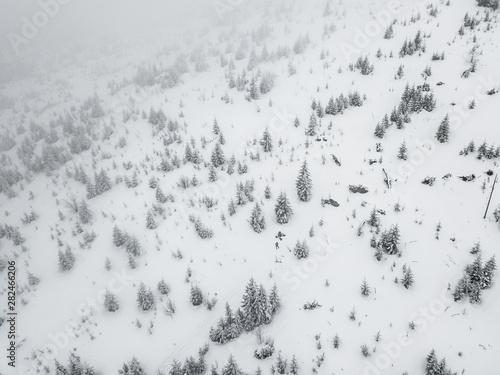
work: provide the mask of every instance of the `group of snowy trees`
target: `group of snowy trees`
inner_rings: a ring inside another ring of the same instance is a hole
[[[82,361],[80,357],[74,352],[70,352],[69,362],[67,366],[62,365],[59,361],[55,360],[55,375],[95,375],[96,373],[93,367]],[[132,374],[135,375],[141,375],[139,374]]]
[[[408,55],[410,56],[417,52],[422,51],[420,52],[425,52],[425,45],[422,38],[421,31],[419,30],[418,29],[417,33],[413,39],[413,40],[409,39],[411,40],[406,39],[403,44],[401,48],[399,53],[400,57],[403,57]]]
[[[121,375],[146,375],[146,374],[141,364],[137,358],[133,357],[132,358],[129,362],[123,364],[122,368],[117,371]]]
[[[354,67],[360,71],[362,75],[367,75],[371,74],[374,70],[374,65],[370,63],[367,56],[363,57],[359,57],[354,66]]]
[[[477,159],[482,160],[483,158],[488,159],[494,159],[500,157],[500,146],[495,147],[494,143],[489,146],[485,140],[481,145],[476,148],[474,141],[470,141],[468,145],[464,149],[459,152],[459,155],[467,156],[469,153],[473,153],[477,151]]]
[[[401,252],[399,248],[400,238],[400,234],[398,224],[394,225],[388,230],[383,231],[377,244],[377,249],[381,249],[386,253],[390,255],[400,254]]]
[[[393,109],[390,115],[386,114],[383,118],[383,120],[377,124],[374,133],[375,136],[379,138],[383,138],[387,129],[394,123],[398,129],[404,128],[404,124],[411,122],[410,114],[414,113],[418,113],[423,110],[429,112],[433,111],[436,105],[436,101],[433,94],[428,85],[414,86],[410,87],[408,83],[407,83],[398,106]]]
[[[262,325],[270,323],[277,312],[280,308],[281,304],[276,286],[274,286],[268,295],[262,284],[258,285],[252,277],[246,287],[243,296],[240,308],[234,313],[228,303],[226,303],[225,312],[225,316],[220,318],[216,327],[210,328],[210,339],[214,342],[221,343],[221,344],[236,338],[244,331],[249,332]]]
[[[58,251],[59,269],[62,271],[67,271],[71,270],[74,266],[75,261],[75,257],[73,252],[71,248],[67,244],[65,251],[62,251],[60,248]]]
[[[132,269],[136,268],[136,264],[135,259],[137,257],[141,254],[141,246],[139,242],[136,237],[125,232],[121,230],[115,225],[113,229],[113,244],[118,247],[125,246],[126,252],[128,253],[129,265]]]
[[[255,100],[260,98],[260,96],[265,94],[271,91],[275,84],[275,74],[269,71],[263,72],[259,70],[256,74],[252,72],[252,77],[248,81],[245,70],[242,71],[242,73],[237,75],[236,80],[232,71],[230,69],[227,75],[228,79],[228,85],[230,89],[235,88],[239,91],[243,91],[247,90],[248,94],[246,97],[247,100]],[[246,87],[249,82],[248,88]]]
[[[299,174],[296,181],[296,187],[299,200],[303,202],[310,201],[312,194],[312,182],[306,160],[299,169]],[[282,191],[278,197],[275,206],[276,221],[280,224],[285,224],[289,222],[294,213],[286,192]],[[260,233],[265,229],[265,219],[260,204],[256,202],[249,221],[252,228],[255,232]],[[252,193],[253,189],[253,179],[251,184],[247,182],[244,186],[241,182],[237,186],[236,205],[244,205],[248,200],[253,201]],[[229,214],[232,216],[235,212],[235,204],[232,199],[229,204]],[[270,199],[270,189],[266,186],[266,198]]]
[[[399,247],[400,241],[400,233],[398,224],[392,226],[389,230],[384,230],[380,235],[380,237],[377,242],[376,234],[380,233],[380,221],[379,214],[376,208],[373,209],[367,222],[370,226],[375,228],[375,232],[371,240],[371,246],[376,249],[375,254],[376,259],[379,261],[383,259],[383,254],[385,253],[391,255],[400,255],[401,251]]]
[[[492,8],[494,10],[498,9],[500,5],[500,0],[477,0],[477,4],[480,6]]]
[[[444,357],[441,361],[439,361],[433,348],[426,359],[426,365],[425,367],[426,375],[455,375],[458,373],[452,372],[449,368],[448,370],[446,360]]]
[[[466,267],[463,277],[460,279],[455,288],[453,294],[455,301],[459,301],[468,296],[471,303],[481,303],[482,291],[490,288],[493,282],[493,276],[496,269],[496,261],[494,256],[489,259],[483,266],[481,258],[481,254],[479,254],[471,264]]]
[[[164,128],[167,121],[167,118],[162,109],[160,108],[156,111],[152,106],[149,113],[148,120],[148,121],[151,125],[155,126],[157,130],[161,130]]]
[[[340,94],[337,98],[331,97],[330,98],[326,107],[321,104],[321,101],[313,99],[311,106],[312,110],[315,111],[316,115],[321,118],[325,115],[335,115],[342,114],[347,108],[351,107],[361,107],[363,104],[363,98],[358,91],[352,91],[354,92],[349,92],[347,96]]]
[[[111,181],[108,175],[102,168],[99,173],[95,173],[94,178],[94,182],[90,181],[90,179],[87,180],[87,199],[91,199],[111,189]]]
[[[22,245],[25,241],[24,237],[21,234],[18,228],[16,227],[11,226],[7,224],[3,225],[3,227],[0,223],[0,239],[5,238],[12,241],[15,247],[16,246]]]
[[[212,238],[214,234],[213,230],[202,223],[200,218],[192,215],[190,215],[189,219],[194,225],[195,230],[198,235],[201,239],[208,239]]]

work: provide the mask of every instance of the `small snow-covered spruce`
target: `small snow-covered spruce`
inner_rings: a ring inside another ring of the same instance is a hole
[[[185,373],[184,369],[181,363],[175,359],[174,360],[170,366],[169,375],[184,375]]]
[[[28,284],[31,286],[35,286],[39,284],[40,280],[40,278],[39,278],[32,273],[30,272],[29,271],[27,276],[28,278]]]
[[[271,357],[274,353],[275,348],[274,347],[274,341],[271,339],[267,339],[263,344],[263,345],[258,348],[254,351],[254,357],[262,360]]]
[[[291,207],[290,202],[286,194],[286,192],[281,192],[277,200],[277,202],[275,206],[275,212],[278,224],[287,224],[293,215],[293,210]]]
[[[265,198],[266,199],[271,199],[272,195],[271,193],[271,189],[269,185],[266,185],[264,192]]]
[[[379,123],[378,123],[375,128],[374,135],[378,138],[382,139],[384,137],[385,133],[386,130],[384,126]]]
[[[163,279],[158,282],[157,288],[160,293],[160,294],[164,295],[168,295],[170,292],[170,287]]]
[[[313,112],[310,117],[309,124],[306,130],[305,129],[305,134],[308,136],[315,136],[316,134],[316,129],[318,125],[317,122],[316,117],[314,112]]]
[[[211,164],[209,167],[209,173],[208,178],[209,182],[213,182],[217,181],[217,174],[215,170],[214,165]]]
[[[78,208],[78,213],[80,221],[82,224],[86,224],[90,222],[92,220],[92,216],[93,216],[87,203],[85,200],[82,200],[79,205]]]
[[[336,334],[333,339],[333,347],[336,349],[338,349],[340,345],[341,341],[338,335],[339,334]]]
[[[440,143],[444,143],[448,142],[449,138],[449,129],[450,131],[449,122],[449,117],[447,114],[442,121],[438,129],[435,137]]]
[[[134,257],[130,254],[128,254],[128,264],[130,268],[130,269],[134,269],[137,268],[137,263]]]
[[[136,257],[140,255],[141,251],[141,247],[136,237],[131,235],[126,234],[126,239],[125,246],[127,253],[128,253],[132,256]]]
[[[297,195],[298,193],[299,199],[303,202],[308,202],[311,198],[312,182],[306,160],[305,159],[299,171],[299,174],[296,181]]]
[[[292,361],[291,359],[289,370],[291,375],[292,374],[297,375],[299,370],[298,362],[296,358],[295,353],[292,357]]]
[[[193,306],[200,306],[203,302],[203,295],[201,289],[196,285],[191,285],[190,296],[190,301]]]
[[[259,98],[259,89],[257,83],[257,81],[254,75],[252,75],[252,78],[250,82],[249,93],[248,99],[249,98],[255,100]]]
[[[260,207],[259,203],[256,203],[252,211],[251,217],[249,221],[252,228],[256,233],[261,233],[265,228],[266,227],[265,220],[262,210]]]
[[[71,270],[74,266],[75,261],[75,257],[70,247],[67,245],[65,251],[59,250],[58,253],[59,265],[59,269],[62,271],[67,271]]]
[[[213,124],[213,132],[215,135],[219,135],[220,133],[220,129],[216,118],[215,117]]]
[[[104,297],[104,305],[107,311],[111,312],[115,312],[119,309],[119,305],[118,301],[116,297],[113,293],[108,290],[106,290]]]
[[[236,206],[233,199],[231,199],[228,205],[228,212],[230,216],[233,216],[236,212]]]
[[[282,353],[279,353],[277,358],[275,367],[278,374],[285,374],[288,366],[287,359],[282,357],[281,354]]]
[[[362,344],[364,345],[361,345],[361,352],[364,357],[369,357],[371,354],[367,345],[366,344]]]
[[[408,152],[405,140],[400,146],[398,154],[398,159],[405,160],[407,160],[408,156]]]
[[[489,289],[491,286],[493,282],[493,276],[494,272],[497,268],[496,263],[495,256],[492,256],[485,264],[485,265],[483,269],[483,281],[482,288],[485,289]]]
[[[379,214],[376,208],[377,207],[374,207],[371,212],[370,215],[370,217],[367,222],[368,222],[369,225],[376,228],[378,233],[380,226],[380,219]]]
[[[245,375],[237,363],[232,354],[229,357],[228,361],[222,370],[221,375]]]
[[[294,121],[294,125],[295,127],[299,127],[300,125],[300,121],[298,117],[295,117]]]
[[[278,312],[281,307],[281,301],[278,292],[276,284],[274,284],[273,288],[272,288],[268,298],[269,306],[269,313],[273,316]]]
[[[393,38],[394,34],[392,22],[387,28],[384,34],[384,39],[389,39]]]
[[[308,257],[309,255],[309,248],[306,242],[304,241],[300,242],[298,239],[297,242],[294,248],[294,254],[297,258],[298,259],[303,259]]]
[[[362,296],[367,297],[370,295],[371,291],[371,290],[366,280],[367,279],[364,279],[361,286],[361,292]]]
[[[477,254],[481,252],[481,247],[480,242],[477,242],[472,248],[470,252],[472,254]]]
[[[156,189],[155,193],[155,197],[158,203],[165,203],[167,202],[167,198],[160,187],[161,186],[157,186]]]
[[[414,278],[413,273],[410,267],[407,267],[406,264],[403,267],[403,276],[401,280],[402,285],[407,289],[412,286],[414,282]]]
[[[152,211],[150,209],[147,214],[146,221],[146,226],[147,228],[152,230],[157,228],[157,225],[154,219],[154,216]]]
[[[225,158],[221,146],[219,142],[217,142],[212,153],[211,157],[211,161],[213,165],[215,168],[219,168],[221,166],[225,163]]]
[[[124,363],[122,367],[118,372],[121,375],[146,375],[145,371],[143,369],[141,364],[137,358],[133,357],[132,358],[128,363]]]
[[[271,152],[273,148],[273,145],[271,135],[267,126],[264,132],[260,141],[260,145],[264,147],[263,148],[264,152]]]
[[[143,311],[147,311],[151,309],[154,305],[155,302],[153,293],[150,288],[146,288],[145,284],[141,282],[137,293],[137,303],[139,308]]]

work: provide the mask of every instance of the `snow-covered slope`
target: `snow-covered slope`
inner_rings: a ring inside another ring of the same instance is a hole
[[[475,0],[425,2],[333,1],[322,1],[216,2],[171,40],[159,34],[127,41],[109,39],[74,57],[67,48],[45,56],[31,76],[2,83],[0,119],[2,127],[1,260],[17,262],[17,370],[1,358],[0,373],[56,373],[55,359],[66,367],[71,352],[103,374],[114,374],[135,356],[147,374],[170,372],[174,362],[198,357],[199,349],[208,344],[205,373],[233,374],[225,367],[231,354],[246,374],[279,372],[278,357],[288,360],[287,374],[294,354],[301,374],[426,374],[426,359],[432,349],[454,373],[495,375],[500,364],[499,324],[500,290],[495,275],[491,287],[483,290],[480,303],[470,303],[468,296],[457,302],[452,294],[466,267],[480,254],[483,264],[497,253],[500,230],[493,214],[500,201],[494,190],[486,220],[483,216],[498,169],[494,151],[500,144],[500,131],[496,123],[500,115],[500,83],[498,11],[476,6]],[[209,340],[210,331],[225,313],[226,301],[236,313],[251,277],[269,293],[275,284],[282,304],[271,322],[220,345]],[[422,94],[434,93],[435,108],[407,114],[411,120],[400,129],[392,122],[381,139],[374,135],[375,126],[399,104],[408,84]],[[358,92],[363,105],[349,107],[340,114],[319,116],[310,103],[326,107],[330,99]],[[370,243],[397,225],[401,237],[396,255],[380,249],[381,261]],[[305,159],[312,179],[311,201],[301,202],[295,182]],[[139,257],[113,243],[113,228],[136,238],[141,248]],[[217,179],[210,183],[211,156],[221,136],[213,131],[215,120],[223,137],[224,164],[214,169]],[[294,214],[288,223],[280,225],[274,209],[280,193],[285,191]],[[136,297],[141,283],[152,290],[156,304],[148,312],[139,310]],[[111,188],[91,198],[87,189],[101,171],[109,177]],[[492,157],[479,159],[477,150],[466,156],[458,154],[473,140],[477,149],[484,141],[493,148]],[[253,354],[262,346],[256,331],[275,342],[273,356],[259,360]],[[266,228],[259,234],[248,224],[256,203],[262,208]],[[413,41],[419,31],[423,47],[410,56],[399,56],[404,40]],[[7,318],[7,269],[1,270],[1,317]],[[275,82],[270,91],[252,98],[252,78],[258,87],[266,76]],[[449,121],[449,141],[441,143],[434,136],[446,115]],[[237,202],[237,184],[247,182],[246,197],[231,216],[229,205]],[[104,292],[112,292],[120,306],[116,312],[105,311]],[[69,248],[75,259],[71,270],[61,271],[61,255]],[[300,260],[293,254],[297,241],[308,243],[309,256]],[[194,285],[201,289],[205,303],[195,307],[189,298]],[[0,349],[7,352],[8,321],[0,326]],[[374,71],[364,76],[355,63],[366,56]],[[187,144],[203,158],[199,165],[186,160]],[[265,152],[260,141],[266,128],[272,140],[272,151]],[[414,283],[407,288],[403,287],[403,268],[412,270]],[[229,85],[230,78],[240,79],[243,71],[247,75],[241,91]],[[196,220],[214,235],[204,239],[195,232]],[[17,228],[25,241],[15,246],[10,228]],[[163,279],[170,287],[169,295],[161,294],[156,285]],[[317,123],[314,136],[306,135],[312,113]],[[380,231],[368,223],[374,209],[380,221]],[[363,194],[350,192],[349,186],[363,185],[368,191]],[[403,141],[407,146],[406,161],[397,157]],[[87,224],[82,211],[86,202],[92,215]],[[371,291],[364,297],[360,289],[365,279]],[[465,14],[478,21],[464,28]],[[322,205],[322,199],[334,199],[339,206]],[[191,184],[195,175],[198,185],[181,188],[181,181]],[[35,220],[26,224],[21,219],[33,212]],[[235,161],[234,173],[227,173],[232,155]],[[320,306],[308,311],[304,305],[316,301]],[[427,177],[436,177],[432,186],[421,183]],[[167,198],[158,201],[156,184]],[[175,305],[175,313],[165,313],[169,303]],[[383,37],[391,24],[394,37]],[[238,165],[247,165],[247,172],[239,174]],[[444,55],[444,60],[432,60],[433,54]],[[473,182],[458,178],[474,174]],[[476,69],[464,78],[473,61]],[[481,250],[470,254],[477,242]],[[269,58],[260,59],[265,48]],[[279,230],[287,236],[277,240]],[[402,78],[395,76],[402,65]]]

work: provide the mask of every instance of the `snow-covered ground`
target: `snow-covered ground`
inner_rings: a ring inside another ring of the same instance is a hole
[[[234,374],[227,365],[230,354],[246,374],[293,373],[292,356],[297,360],[299,374],[446,374],[425,368],[432,349],[453,373],[495,375],[500,367],[500,287],[494,272],[491,286],[482,290],[480,303],[470,303],[468,295],[455,302],[454,292],[467,267],[480,255],[483,265],[498,253],[500,229],[494,213],[500,203],[499,190],[493,190],[488,213],[483,219],[498,168],[496,149],[500,144],[500,63],[499,11],[478,6],[474,0],[424,1],[215,1],[201,6],[176,28],[124,37],[113,35],[76,46],[64,45],[39,55],[29,52],[4,63],[0,97],[1,150],[0,313],[0,374],[56,373],[56,361],[67,367],[71,352],[100,374],[115,374],[135,357],[146,374],[170,374],[174,360],[183,363],[207,344],[208,352],[202,355],[206,374]],[[282,305],[270,321],[221,345],[209,337],[228,305],[237,313],[251,277],[269,293],[275,285]],[[409,120],[400,130],[392,120],[381,139],[374,134],[376,126],[398,106],[407,85],[422,95],[433,93],[436,108],[408,113]],[[9,367],[8,262],[16,261],[16,368]],[[312,103],[326,108],[331,97],[348,96],[357,91],[363,105],[347,107],[341,114],[319,116]],[[379,243],[379,261],[371,244],[396,225],[401,234],[396,255]],[[311,177],[310,201],[301,201],[295,183],[305,160]],[[140,256],[114,243],[114,227],[138,240]],[[281,192],[285,191],[294,215],[282,225],[274,210]],[[152,290],[155,306],[144,312],[136,302],[141,283]],[[101,170],[109,177],[110,187],[93,197],[87,191]],[[258,333],[274,342],[274,355],[260,360],[253,354],[263,346]],[[257,202],[262,210],[266,227],[258,234],[249,223]],[[422,47],[409,56],[399,56],[405,40],[413,42],[420,31]],[[215,168],[215,181],[209,182],[214,150],[220,141],[224,164]],[[441,144],[435,135],[448,114],[449,140]],[[297,241],[305,241],[310,251],[302,260],[293,255]],[[115,296],[120,309],[107,312],[104,302],[106,291]],[[194,307],[190,297],[194,286],[201,290],[204,303]],[[373,71],[365,76],[356,62],[366,56]],[[198,165],[186,159],[186,145],[202,157]],[[259,92],[264,77],[274,77],[270,92]],[[266,153],[260,142],[266,129],[273,149]],[[214,235],[202,239],[195,229],[196,221]],[[478,148],[485,141],[492,154],[478,159]],[[403,286],[404,269],[412,269],[413,283]],[[170,287],[169,294],[161,294],[156,286],[163,279]],[[237,205],[238,183],[245,185],[242,204]],[[307,135],[312,113],[317,123],[313,135]],[[374,210],[380,222],[378,231],[369,221]],[[242,90],[231,86],[245,71]],[[367,193],[352,193],[349,186],[365,186]],[[182,179],[191,183],[194,176],[198,186],[180,187]],[[474,140],[476,151],[459,155]],[[404,141],[407,148],[405,158],[397,158]],[[334,199],[339,205],[322,204],[322,199]],[[362,281],[366,280],[369,291],[362,296]],[[316,301],[320,306],[309,310],[304,305]],[[431,185],[421,183],[427,177],[436,177]],[[69,248],[75,264],[64,257]],[[246,173],[237,170],[239,164],[249,167]],[[279,358],[288,361],[283,373]],[[24,240],[16,242],[15,227]],[[175,306],[175,312],[165,313],[169,304]],[[51,44],[40,35],[40,46]],[[37,63],[22,65],[37,55]],[[458,178],[474,174],[472,182]],[[140,374],[133,365],[127,374]],[[391,24],[394,36],[385,38]],[[234,173],[228,170],[234,155]],[[80,181],[84,169],[88,183]],[[158,187],[166,198],[158,200]],[[231,200],[237,208],[231,215]]]

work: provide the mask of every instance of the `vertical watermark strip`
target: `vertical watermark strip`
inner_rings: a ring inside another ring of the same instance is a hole
[[[7,321],[8,325],[7,338],[7,365],[15,369],[16,365],[17,350],[16,345],[17,317],[16,304],[16,262],[14,260],[8,262],[8,276],[7,278],[8,282],[7,291],[8,289],[7,298]]]

